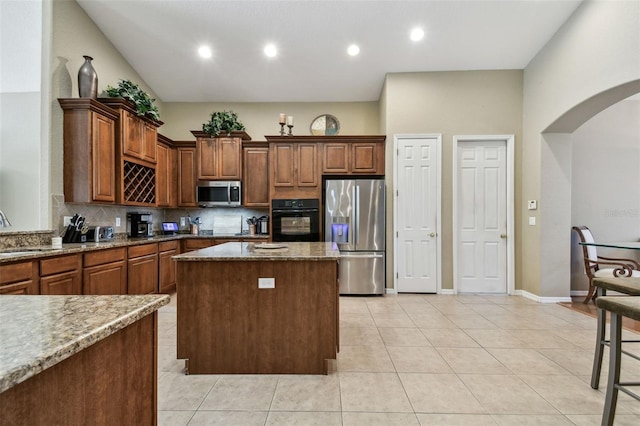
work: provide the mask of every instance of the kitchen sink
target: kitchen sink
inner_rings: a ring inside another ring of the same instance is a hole
[[[51,251],[51,248],[27,248],[24,247],[20,248],[15,248],[0,250],[0,258],[5,258],[16,257],[20,256],[27,255],[39,252]]]

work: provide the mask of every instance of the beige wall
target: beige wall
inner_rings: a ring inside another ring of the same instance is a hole
[[[516,205],[521,204],[519,176],[521,168],[522,71],[518,70],[502,71],[474,71],[389,74],[386,80],[383,98],[387,143],[387,186],[390,190],[393,186],[392,166],[394,154],[393,147],[393,134],[420,133],[442,133],[442,170],[441,174],[442,200],[441,221],[442,237],[442,288],[453,289],[452,250],[452,190],[453,156],[452,147],[454,135],[515,134],[515,145]],[[387,264],[387,287],[393,284],[393,258],[392,207],[388,205],[387,250],[389,254]],[[516,289],[520,286],[516,275]],[[516,259],[520,258],[517,248]],[[516,228],[520,224],[516,219]],[[516,271],[520,270],[517,262]]]
[[[159,129],[162,134],[174,140],[194,140],[191,130],[202,130],[202,124],[208,121],[213,111],[232,110],[237,113],[240,120],[246,127],[246,132],[251,136],[252,140],[263,141],[265,135],[278,135],[280,130],[278,122],[280,112],[294,117],[293,135],[310,135],[309,126],[314,118],[322,114],[331,114],[337,117],[341,126],[340,135],[379,134],[378,102],[309,103],[262,103],[165,103],[164,108],[163,120],[166,124]]]
[[[585,1],[524,70],[523,140],[522,199],[539,199],[538,226],[525,225],[525,217],[530,213],[521,206],[520,213],[522,217],[520,229],[523,259],[521,273],[523,289],[532,294],[549,298],[569,296],[570,270],[571,185],[571,135],[543,134],[544,130],[561,116],[583,102],[619,85],[640,79],[640,1]],[[619,99],[610,99],[610,105],[631,94],[617,94]],[[582,122],[587,121],[591,116],[584,116]]]

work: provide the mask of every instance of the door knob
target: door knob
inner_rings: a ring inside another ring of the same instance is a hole
[[[437,234],[433,232],[429,234],[430,237],[434,238],[438,235]]]
[[[502,239],[506,239],[507,237],[507,235],[505,234],[500,234],[500,238]]]

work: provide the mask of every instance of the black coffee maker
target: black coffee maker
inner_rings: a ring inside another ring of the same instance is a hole
[[[151,213],[127,213],[127,233],[130,238],[144,238],[153,237],[153,221]]]

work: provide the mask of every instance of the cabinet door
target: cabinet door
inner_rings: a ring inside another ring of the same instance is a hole
[[[195,238],[193,239],[187,239],[183,240],[183,252],[187,252],[197,250],[215,245],[217,241],[211,238]]]
[[[142,152],[142,159],[148,161],[152,163],[156,163],[157,159],[157,127],[150,124],[141,120],[142,132],[142,145],[143,143]]]
[[[197,206],[196,201],[196,184],[195,161],[195,148],[178,148],[178,200],[177,205],[183,207],[193,207]]]
[[[247,206],[264,207],[269,207],[269,187],[268,156],[269,150],[265,147],[249,147],[244,148],[243,163],[243,190],[244,200],[243,205]]]
[[[83,273],[83,294],[88,295],[112,295],[127,294],[127,273],[126,262],[120,261],[84,268]]]
[[[272,161],[271,168],[271,175],[273,179],[273,186],[278,187],[292,187],[295,185],[294,160],[294,145],[290,143],[278,143],[276,144],[271,144]]]
[[[115,186],[115,121],[95,112],[92,112],[92,180],[91,184],[92,194],[92,201],[116,203]],[[65,164],[65,167],[72,166]]]
[[[323,146],[323,173],[330,173],[345,174],[349,172],[349,145],[346,143],[325,143]]]
[[[177,249],[166,251],[159,253],[159,293],[168,293],[176,289],[177,266],[177,262],[171,259],[171,257],[178,254]]]
[[[156,198],[157,206],[162,207],[175,207],[175,201],[174,157],[175,151],[169,147],[163,144],[158,144],[157,149],[156,182]]]
[[[317,143],[311,143],[309,144],[301,143],[297,145],[297,161],[296,168],[297,180],[296,182],[298,187],[314,187],[318,186],[318,166]]]
[[[36,280],[28,280],[16,282],[9,284],[4,285],[0,285],[0,294],[13,295],[39,295],[39,287],[37,278]]]
[[[197,170],[197,178],[207,180],[216,179],[219,177],[218,170],[218,153],[216,139],[212,138],[197,138],[196,146]]]
[[[219,179],[232,180],[240,180],[242,176],[241,162],[242,162],[242,138],[217,138],[218,164],[217,170]]]
[[[40,293],[44,295],[78,295],[82,294],[82,283],[80,270],[42,277],[40,279]]]
[[[351,168],[353,173],[378,174],[384,174],[384,152],[380,153],[384,148],[384,144],[368,143],[352,143],[352,155]]]
[[[158,281],[158,254],[153,254],[140,257],[132,258],[128,260],[127,274],[128,278],[128,294],[149,294],[157,291]]]
[[[138,117],[128,111],[124,111],[122,116],[124,120],[122,132],[123,131],[122,149],[124,154],[137,158],[142,159],[144,158],[143,153],[144,148],[143,143],[143,130],[142,123]]]

